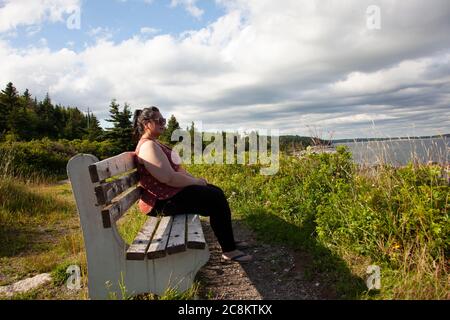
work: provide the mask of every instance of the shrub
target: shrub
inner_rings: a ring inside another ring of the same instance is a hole
[[[87,140],[72,140],[74,141],[63,140],[53,141],[45,138],[41,140],[34,140],[27,142],[8,141],[0,144],[0,156],[2,159],[0,166],[0,175],[5,176],[19,177],[34,180],[49,180],[64,179],[66,176],[66,169],[67,163],[71,157],[78,153],[88,153],[96,155],[100,160],[114,155],[115,150],[110,141],[96,142],[90,142]]]

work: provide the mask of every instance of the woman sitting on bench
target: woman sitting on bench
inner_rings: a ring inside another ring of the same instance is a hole
[[[171,154],[172,149],[156,140],[165,129],[166,121],[156,107],[152,107],[134,111],[134,128],[135,138],[139,141],[136,148],[137,169],[140,175],[140,184],[143,188],[143,193],[139,202],[139,208],[145,214],[154,216],[159,212],[165,215],[172,215],[190,213],[197,213],[201,215],[210,217],[210,225],[216,236],[223,252],[222,259],[244,262],[252,261],[252,257],[238,250],[246,246],[245,242],[235,242],[233,232],[231,220],[231,213],[228,202],[221,188],[209,183],[203,178],[196,178],[191,175],[179,165],[173,162]]]

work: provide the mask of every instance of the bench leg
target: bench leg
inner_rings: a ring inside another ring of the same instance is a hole
[[[196,275],[200,268],[206,264],[210,255],[207,246],[204,250],[191,249],[187,249],[187,251],[167,256],[163,258],[140,261],[126,260],[127,265],[125,279],[125,286],[128,295],[133,295],[145,293],[153,293],[159,295],[164,295],[168,289],[173,289],[179,292],[183,292],[187,290],[192,286]]]

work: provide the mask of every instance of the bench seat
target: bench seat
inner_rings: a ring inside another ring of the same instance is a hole
[[[206,245],[201,223],[198,215],[190,214],[182,214],[182,215],[159,217],[148,217],[141,229],[128,249],[126,255],[127,260],[144,260],[146,256],[149,259],[155,259],[164,257],[168,254],[177,254],[175,253],[186,251],[186,248],[203,250]]]

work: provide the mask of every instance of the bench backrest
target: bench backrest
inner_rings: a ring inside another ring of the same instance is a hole
[[[99,184],[95,186],[96,205],[101,207],[102,222],[104,228],[111,228],[112,224],[118,221],[123,215],[140,197],[142,192],[141,187],[137,185],[139,180],[139,176],[136,170],[135,156],[134,152],[126,152],[119,155],[89,165],[89,172],[92,183]]]
[[[87,256],[90,265],[100,265],[111,263],[108,259],[120,252],[124,255],[129,246],[122,238],[118,230],[116,223],[121,216],[140,198],[141,190],[137,183],[139,179],[136,170],[136,165],[134,161],[134,152],[126,152],[99,162],[96,156],[88,154],[78,154],[70,159],[67,166],[67,172],[72,188],[80,219]],[[123,268],[116,265],[117,269]]]

